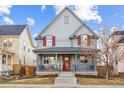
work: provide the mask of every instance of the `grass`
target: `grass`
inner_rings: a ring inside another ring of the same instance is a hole
[[[55,79],[55,76],[39,76],[37,77],[29,78],[17,80],[12,80],[0,79],[0,84],[53,84]]]
[[[78,84],[85,85],[124,85],[124,78],[117,78],[109,80],[104,79],[95,77],[82,77],[84,76],[80,77],[82,76],[77,76],[77,80]]]

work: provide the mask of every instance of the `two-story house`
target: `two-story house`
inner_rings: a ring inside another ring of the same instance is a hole
[[[37,74],[49,73],[53,73],[59,71],[73,71],[76,73],[88,74],[92,74],[96,75],[97,74],[96,67],[96,63],[97,45],[97,41],[98,37],[87,25],[83,23],[81,19],[80,19],[67,7],[65,7],[55,18],[44,30],[39,33],[35,39],[37,40],[37,46],[35,50],[34,51],[37,55]]]
[[[34,65],[35,60],[35,56],[32,50],[34,49],[34,45],[33,44],[31,35],[29,29],[27,25],[1,25],[0,28],[0,75],[4,74],[4,73],[9,71],[13,71],[13,66],[14,64],[25,65]]]
[[[113,50],[111,52],[113,55],[114,56],[113,69],[114,74],[119,75],[120,74],[124,74],[124,31],[119,31],[117,30],[113,32],[111,36],[111,37],[113,41],[114,42],[115,42],[116,46],[116,48],[114,44],[114,48],[110,50]]]

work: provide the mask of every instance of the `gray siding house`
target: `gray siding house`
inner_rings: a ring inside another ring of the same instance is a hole
[[[39,33],[35,39],[37,40],[37,46],[35,50],[34,51],[37,55],[37,69],[36,73],[38,74],[42,74],[46,73],[47,74],[51,73],[70,72],[78,73],[83,74],[95,75],[97,74],[96,67],[97,45],[96,41],[97,43],[98,36],[85,24],[67,7],[65,7],[54,19],[44,30]]]

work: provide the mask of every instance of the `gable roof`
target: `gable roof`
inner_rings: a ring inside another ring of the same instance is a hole
[[[48,24],[48,26],[43,29],[35,38],[37,40],[44,31],[55,21],[56,21],[57,18],[66,10],[68,10],[71,14],[75,16],[76,19],[80,22],[82,26],[84,26],[91,31],[91,34],[92,32],[94,36],[98,38],[98,37],[87,25],[83,23],[81,19],[74,13],[66,6],[54,19]]]
[[[124,38],[122,38],[117,42],[120,43],[124,43]]]
[[[20,35],[27,26],[28,25],[1,25],[0,28],[0,36],[7,36]]]
[[[113,35],[124,35],[124,31],[116,31],[111,34]]]
[[[27,29],[29,37],[32,47],[34,47],[34,45],[32,41],[32,37],[28,27],[28,25],[1,25],[0,28],[0,36],[20,36],[22,32],[26,29]]]

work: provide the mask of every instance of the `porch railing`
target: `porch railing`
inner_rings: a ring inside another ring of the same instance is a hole
[[[12,65],[6,64],[2,64],[2,66],[3,72],[12,71]]]
[[[75,72],[93,72],[97,70],[95,68],[94,65],[89,65],[85,66],[84,64],[73,64],[72,66],[72,70],[75,76]]]
[[[97,70],[95,68],[94,65],[90,65],[78,64],[77,64],[72,64],[72,69],[71,70],[75,76],[76,71],[77,72],[93,72]],[[39,65],[38,69],[39,67],[39,71],[44,72],[56,72],[59,76],[62,69],[61,66],[63,65],[59,64],[50,64],[48,65]]]

